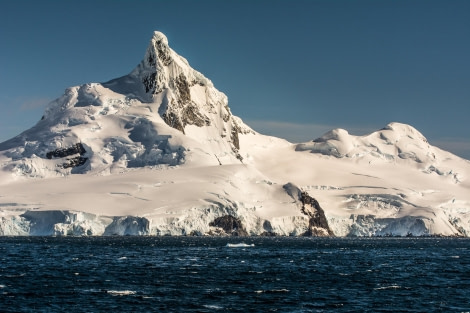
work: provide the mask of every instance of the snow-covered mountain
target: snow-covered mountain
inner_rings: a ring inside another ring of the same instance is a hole
[[[198,160],[197,164],[240,163],[238,134],[253,131],[230,113],[226,96],[214,88],[210,80],[191,68],[186,60],[169,48],[166,37],[161,33],[155,32],[143,60],[130,74],[103,84],[92,83],[67,89],[62,97],[49,104],[40,123],[16,137],[1,144],[0,150],[8,150],[6,156],[11,158],[14,171],[37,177],[47,177],[67,174],[72,167],[72,173],[93,173],[123,168],[149,166],[165,164],[178,165],[186,163],[194,158]]]
[[[254,131],[231,113],[226,96],[215,88],[211,81],[189,66],[188,62],[171,49],[164,34],[155,31],[143,59],[131,73],[105,83],[91,83],[67,89],[64,95],[48,105],[42,118],[34,127],[0,145],[0,235],[106,235],[121,234],[180,235],[303,235],[320,236],[423,235],[470,236],[470,162],[430,145],[422,134],[409,125],[393,123],[367,136],[351,136],[346,130],[336,129],[310,142],[295,145],[282,139],[262,135]]]

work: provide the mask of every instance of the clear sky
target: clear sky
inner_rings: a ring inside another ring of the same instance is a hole
[[[470,160],[470,1],[396,0],[367,1],[363,0],[299,1],[253,0],[225,1],[143,1],[98,1],[9,0],[0,2],[0,142],[8,139],[34,125],[41,117],[46,103],[62,95],[65,88],[90,82],[103,82],[129,73],[142,59],[154,29],[167,34],[171,48],[188,60],[191,66],[213,81],[215,87],[228,96],[231,110],[257,131],[297,142],[314,139],[333,128],[345,128],[352,134],[361,135],[381,128],[393,121],[410,124],[423,133],[431,143]]]

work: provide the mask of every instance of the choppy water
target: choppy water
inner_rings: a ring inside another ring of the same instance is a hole
[[[0,312],[9,312],[178,312],[407,312],[470,312],[470,239],[400,239],[392,238],[372,239],[238,238],[148,237],[104,237],[86,238],[17,237],[0,239]],[[231,245],[243,242],[250,246]]]

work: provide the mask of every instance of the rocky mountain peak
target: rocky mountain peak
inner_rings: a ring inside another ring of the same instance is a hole
[[[179,55],[169,47],[167,38],[163,33],[156,31],[151,38],[143,59],[130,74],[102,83],[89,83],[68,88],[65,94],[48,105],[42,118],[35,126],[12,139],[0,144],[0,149],[13,163],[18,172],[31,176],[47,176],[53,173],[61,175],[71,168],[71,173],[84,173],[90,171],[105,171],[115,168],[120,168],[164,165],[179,165],[196,159],[198,164],[241,163],[239,134],[253,131],[231,113],[226,95],[216,89],[210,80],[190,66],[187,60]],[[64,155],[55,151],[74,151],[74,155]],[[81,148],[76,154],[74,149],[79,143]]]
[[[154,32],[153,36],[152,41],[156,42],[160,42],[165,45],[168,46],[168,40],[166,36],[166,35],[159,31],[154,31]]]
[[[217,129],[217,133],[229,143],[232,151],[241,160],[238,153],[239,145],[238,134],[251,130],[234,118],[228,106],[228,100],[226,96],[215,88],[210,80],[190,66],[187,60],[179,55],[169,47],[167,38],[163,33],[155,31],[151,39],[143,60],[130,75],[136,78],[141,83],[146,94],[152,96],[150,102],[156,100],[161,102],[158,112],[166,124],[189,136],[193,135],[187,130],[187,126],[207,127],[211,126]]]
[[[143,85],[145,94],[155,95],[159,94],[169,88],[173,91],[179,91],[178,87],[181,87],[181,81],[185,81],[189,85],[213,86],[209,79],[205,78],[202,74],[192,68],[186,59],[182,57],[170,48],[167,37],[161,32],[155,31],[150,41],[142,61],[129,75],[133,77]]]
[[[146,54],[144,60],[143,60],[148,67],[156,69],[159,67],[158,64],[160,61],[164,66],[168,66],[172,62],[171,51],[168,44],[168,40],[166,36],[161,32],[155,31],[153,36],[147,49]]]

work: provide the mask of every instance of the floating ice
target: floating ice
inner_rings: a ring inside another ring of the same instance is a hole
[[[254,244],[238,243],[233,243],[235,244],[228,243],[226,246],[226,247],[237,248],[249,247],[253,247],[255,246]]]
[[[133,295],[137,293],[135,291],[127,290],[121,290],[123,291],[115,290],[108,290],[105,292],[114,296],[120,296]]]

